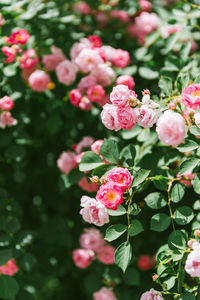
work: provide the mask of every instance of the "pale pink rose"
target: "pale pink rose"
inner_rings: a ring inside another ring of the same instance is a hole
[[[82,248],[94,250],[92,251],[97,252],[100,247],[105,245],[105,241],[101,233],[98,229],[94,228],[86,228],[88,229],[84,229],[84,233],[80,235],[80,244]]]
[[[80,163],[83,156],[84,156],[85,152],[81,152],[80,154],[76,155],[75,159],[78,165]]]
[[[73,251],[72,256],[74,263],[76,266],[82,269],[84,269],[88,267],[94,259],[94,252],[92,250],[88,249],[77,249]]]
[[[108,45],[104,46],[101,47],[101,48],[103,51],[106,57],[106,59],[107,61],[111,61],[112,57],[114,54],[116,50],[116,49]]]
[[[114,264],[115,261],[114,260],[115,248],[109,245],[104,245],[106,246],[103,246],[98,249],[97,256],[98,260],[104,264],[108,265],[113,264]]]
[[[63,59],[61,60],[65,60],[66,58],[62,50],[62,49],[59,48],[53,45],[50,47],[52,54],[54,54],[60,57],[61,58]]]
[[[193,240],[192,247],[190,247],[194,250],[200,250],[200,243],[195,240]],[[200,230],[195,230],[194,235],[196,231],[198,232],[198,238],[199,236],[199,231]]]
[[[135,85],[134,78],[132,76],[128,75],[122,75],[118,77],[116,81],[116,84],[119,85],[124,85],[128,86],[129,89],[133,89]]]
[[[116,50],[113,55],[111,59],[111,61],[115,66],[121,68],[125,68],[128,64],[129,66],[130,61],[130,57],[129,52],[121,49],[116,49]]]
[[[74,6],[74,10],[81,14],[88,15],[92,14],[91,13],[91,9],[89,5],[84,1],[81,1],[77,2]]]
[[[92,46],[91,42],[86,38],[82,38],[81,37],[80,42],[78,42],[74,43],[70,51],[70,56],[73,61],[76,59],[76,58],[84,48],[91,48]]]
[[[5,23],[5,21],[2,14],[0,12],[0,27],[4,25]]]
[[[124,23],[125,22],[129,22],[129,18],[130,20],[128,13],[126,11],[122,10],[112,10],[110,13],[111,17],[118,19]]]
[[[112,289],[110,288],[102,287],[104,288],[102,288],[98,291],[93,294],[93,299],[96,300],[117,300],[117,299],[114,294]]]
[[[116,75],[113,69],[106,63],[101,63],[93,70],[92,75],[95,77],[96,81],[97,82],[103,86],[109,86],[112,82]]]
[[[78,152],[78,154],[81,153],[83,148],[89,147],[94,143],[94,139],[92,137],[88,136],[84,136],[80,142],[75,146],[75,150],[77,154]]]
[[[135,126],[136,122],[136,114],[134,109],[130,107],[121,107],[117,109],[117,117],[120,125],[122,129],[126,129],[129,130],[131,129]]]
[[[11,276],[15,275],[15,272],[16,274],[19,270],[18,266],[17,266],[15,261],[14,259],[10,259],[5,265],[0,266],[0,274],[8,275]]]
[[[117,107],[111,104],[105,104],[101,113],[101,118],[102,122],[106,128],[117,131],[121,129],[121,126],[118,119],[117,114]]]
[[[164,114],[158,119],[156,130],[160,140],[166,145],[170,145],[174,147],[176,147],[180,144],[184,142],[185,132],[185,124],[184,119],[180,114],[170,110],[168,110],[164,112]]]
[[[100,155],[100,149],[102,145],[104,142],[104,140],[98,140],[94,142],[91,146],[91,151],[99,155]]]
[[[153,264],[152,266],[152,260],[150,256],[148,255],[141,255],[138,260],[137,265],[140,270],[145,271],[146,271],[152,268]]]
[[[101,57],[100,57],[98,53],[95,49],[90,49],[87,48],[83,49],[75,60],[75,62],[78,66],[80,70],[84,73],[87,73],[91,71],[96,68],[98,64],[103,63],[103,61]]]
[[[190,253],[189,254],[186,261],[185,267],[185,271],[192,277],[200,277],[200,249],[195,249],[197,250],[194,250]]]
[[[168,37],[172,34],[177,32],[181,32],[182,30],[183,29],[181,24],[173,24],[175,25],[170,25],[162,26],[160,29],[161,34],[162,38],[166,38]]]
[[[164,298],[163,298],[161,293],[160,292],[155,290],[152,288],[150,291],[143,293],[140,299],[141,300],[164,300]]]
[[[137,27],[135,23],[130,24],[127,28],[127,31],[130,36],[133,37],[137,37]]]
[[[78,85],[78,89],[82,92],[83,92],[90,88],[91,87],[95,86],[97,82],[96,78],[97,77],[92,74],[91,74],[89,75],[88,75],[82,78],[79,83]]]
[[[139,4],[142,9],[142,10],[146,11],[150,11],[150,10],[152,6],[152,5],[149,1],[145,0],[139,0]]]
[[[66,151],[62,153],[57,161],[57,165],[59,169],[67,175],[68,175],[68,174],[71,170],[77,166],[76,159],[75,160],[76,156],[73,152],[68,151],[67,153]]]
[[[109,216],[106,207],[100,202],[95,199],[85,196],[84,195],[81,199],[81,207],[83,207],[80,211],[80,213],[82,216],[85,222],[88,222],[89,224],[93,224],[97,226],[102,226],[107,223],[109,222]]]
[[[108,25],[106,24],[109,22],[109,18],[107,14],[104,12],[100,11],[96,11],[95,13],[95,17],[98,23],[102,26]]]
[[[39,59],[39,58],[36,54],[35,50],[32,48],[27,50],[22,54],[22,55],[20,59],[20,68],[23,69],[31,69],[38,63]]]
[[[96,85],[94,86],[89,88],[87,91],[88,98],[93,102],[100,102],[103,98],[105,95],[105,91],[101,85]]]
[[[80,109],[88,111],[92,109],[92,104],[90,100],[86,97],[82,97],[80,103],[79,102],[79,107]]]
[[[9,97],[8,96],[4,96],[4,97],[0,99],[0,109],[3,110],[8,110],[8,111],[12,109],[14,105],[14,104],[13,100]]]
[[[22,69],[21,75],[24,80],[27,81],[28,81],[29,76],[37,69],[37,65],[33,66],[32,68],[28,69]]]
[[[110,99],[113,105],[117,106],[118,107],[123,107],[127,105],[129,100],[130,96],[129,88],[125,85],[118,85],[114,87],[110,95]]]
[[[6,126],[10,126],[8,127],[12,126],[17,125],[17,120],[13,118],[11,113],[7,111],[3,111],[0,115],[0,126],[1,128],[5,128]]]
[[[69,98],[71,103],[75,106],[79,106],[82,96],[82,95],[79,89],[74,89],[70,91]]]
[[[194,119],[196,126],[200,128],[200,113],[195,113],[194,115]]]
[[[137,117],[137,121],[138,125],[139,125],[145,128],[151,127],[157,122],[158,118],[158,113],[159,111],[155,109],[149,108],[149,106],[147,105],[143,105],[139,108],[137,108],[135,109]]]
[[[119,167],[109,170],[109,171],[107,175],[107,181],[110,182],[111,182],[123,189],[129,189],[131,187],[132,181],[132,177],[130,173],[127,168],[124,168]]]
[[[192,84],[184,88],[184,89],[182,93],[182,102],[185,106],[190,108],[193,109],[199,109],[200,103],[200,84]]]
[[[68,85],[72,84],[75,80],[76,78],[77,68],[75,64],[67,60],[65,60],[58,64],[58,66],[56,68],[56,72],[59,83],[60,82],[66,85]]]
[[[123,203],[123,192],[124,190],[113,182],[108,182],[102,185],[101,185],[97,193],[96,197],[97,201],[99,201],[106,207],[115,210],[117,210],[117,206]]]
[[[48,84],[50,83],[50,79],[49,75],[45,72],[41,70],[34,70],[36,71],[32,72],[28,79],[28,82],[32,90],[39,92],[43,92],[47,90],[48,88]]]
[[[63,60],[63,58],[62,58],[56,54],[51,54],[47,55],[44,55],[42,58],[42,62],[47,70],[51,71],[56,70],[56,68]]]
[[[99,186],[98,185],[98,184],[92,182],[88,182],[87,178],[85,177],[84,177],[78,182],[78,186],[83,190],[89,192],[95,192],[97,191]]]
[[[180,176],[180,172],[178,173],[177,173],[176,177],[180,179],[178,180],[187,187],[191,187],[192,186],[192,182],[191,181],[198,175],[195,173],[192,174],[191,172],[185,173],[181,175]]]

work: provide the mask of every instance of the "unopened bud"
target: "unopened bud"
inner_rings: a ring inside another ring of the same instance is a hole
[[[156,275],[155,273],[152,277],[153,281],[156,281],[158,277],[157,273]]]
[[[149,95],[150,93],[151,92],[147,89],[145,89],[142,93],[143,97],[145,95]]]
[[[200,230],[195,230],[194,232],[194,236],[197,238],[200,237]]]
[[[168,105],[168,108],[172,110],[174,110],[176,108],[176,104],[174,102],[170,102]]]
[[[107,183],[107,181],[106,177],[102,177],[101,180],[102,185],[103,184]]]
[[[97,176],[92,176],[91,178],[90,176],[90,181],[94,183],[98,183],[99,181],[99,177]]]

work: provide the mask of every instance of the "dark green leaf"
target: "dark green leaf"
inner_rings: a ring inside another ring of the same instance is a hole
[[[110,170],[114,168],[115,166],[107,164],[104,164],[94,169],[92,173],[93,176],[98,176],[99,178],[106,175],[104,174],[106,173]]]
[[[150,170],[140,169],[136,174],[134,177],[133,183],[133,187],[135,187],[142,183],[147,178],[151,171]]]
[[[5,264],[9,261],[8,260],[12,258],[12,249],[4,249],[0,250],[0,266]]]
[[[194,190],[197,194],[200,194],[200,174],[198,174],[194,179],[192,182]]]
[[[135,219],[135,220],[132,221],[128,229],[129,235],[131,236],[135,236],[142,232],[144,230],[142,225],[140,221]]]
[[[161,213],[154,215],[151,219],[151,230],[159,232],[161,232],[165,230],[169,227],[171,220],[169,216],[163,213]]]
[[[185,192],[185,186],[183,184],[179,183],[177,183],[177,185],[176,183],[172,189],[171,194],[171,201],[175,203],[177,203],[182,200],[183,197]]]
[[[180,173],[181,175],[185,173],[190,172],[200,163],[200,159],[198,158],[196,158],[192,157],[194,158],[189,158],[184,161],[180,166]]]
[[[99,156],[95,153],[91,151],[86,151],[80,162],[79,167],[80,171],[88,171],[94,169],[99,166],[103,164],[103,163]]]
[[[123,165],[128,166],[126,165],[130,166],[134,166],[134,162],[136,154],[135,146],[131,144],[123,148],[120,154],[120,158],[122,161]]]
[[[106,139],[105,140],[100,149],[100,152],[104,159],[109,162],[111,163],[118,164],[119,160],[119,152],[117,144],[114,140],[110,140]]]
[[[191,222],[191,221],[194,217],[194,215],[193,211],[190,207],[186,206],[184,206],[177,208],[177,209],[174,213],[174,219],[177,224],[181,225],[185,225]]]
[[[0,277],[0,296],[2,299],[13,300],[14,300],[19,290],[19,287],[17,282],[16,279],[10,276],[3,275],[1,276]]]
[[[120,216],[126,214],[126,209],[121,205],[119,205],[117,209],[117,210],[108,209],[108,212],[110,216]]]
[[[116,265],[117,265],[125,272],[131,259],[132,255],[132,251],[131,244],[128,242],[124,242],[116,249],[115,254],[115,261]]]
[[[177,230],[173,232],[172,232],[169,237],[168,240],[168,245],[171,250],[185,250],[187,242],[187,240],[185,234],[181,231]]]
[[[185,143],[180,145],[180,146],[176,148],[181,152],[189,152],[198,148],[199,146],[195,141],[191,140],[185,140]]]
[[[114,224],[116,225],[112,225],[108,227],[106,231],[105,240],[108,240],[106,241],[110,242],[117,239],[119,237],[127,230],[127,226],[126,226],[122,224]]]
[[[166,206],[167,205],[167,201],[165,199],[164,195],[158,192],[153,192],[155,193],[151,193],[144,198],[146,199],[144,199],[147,205],[148,206],[153,209],[159,209]]]

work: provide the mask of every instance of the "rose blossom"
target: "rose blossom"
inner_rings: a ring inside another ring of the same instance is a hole
[[[194,119],[196,126],[200,128],[200,113],[195,113],[193,117],[194,117]]]
[[[98,260],[104,264],[111,265],[109,264],[114,264],[115,261],[114,260],[115,248],[109,245],[104,245],[106,246],[103,246],[98,249],[97,256]]]
[[[0,109],[3,110],[8,110],[8,111],[12,109],[14,105],[14,104],[13,100],[9,97],[8,96],[4,96],[4,97],[0,99]]]
[[[79,102],[79,107],[80,109],[88,111],[91,110],[92,106],[92,104],[90,100],[86,97],[82,97],[80,103]]]
[[[85,177],[84,177],[78,182],[78,186],[83,190],[89,192],[96,192],[98,189],[98,184],[92,182],[88,182],[87,178]]]
[[[109,86],[112,82],[116,75],[113,69],[106,63],[101,63],[92,71],[92,75],[95,77],[96,81],[97,82],[103,86]]]
[[[43,92],[47,90],[48,88],[49,82],[50,84],[50,79],[49,75],[45,72],[37,69],[32,73],[31,74],[28,79],[28,82],[32,90],[39,92]]]
[[[79,106],[82,96],[82,95],[79,89],[74,89],[70,91],[69,98],[71,103],[75,106]]]
[[[156,103],[150,99],[150,95],[145,93],[142,99],[142,105],[140,108],[136,108],[137,122],[140,126],[147,128],[147,127],[151,127],[157,122],[158,118],[158,113],[160,113],[160,108],[159,104]]]
[[[0,115],[0,126],[1,128],[5,128],[6,126],[10,126],[8,127],[12,126],[17,125],[17,120],[13,118],[11,113],[7,111],[3,111]]]
[[[89,88],[87,91],[88,98],[93,102],[100,102],[103,98],[105,95],[105,91],[101,85],[96,85],[94,86]]]
[[[91,43],[93,48],[100,48],[102,46],[102,42],[99,36],[95,35],[92,35],[88,37],[88,39]]]
[[[111,61],[112,57],[114,54],[116,50],[116,49],[108,45],[104,45],[106,46],[102,46],[101,48],[103,51],[106,57],[107,61]]]
[[[76,153],[81,153],[83,148],[88,147],[89,147],[93,144],[94,140],[92,137],[88,136],[84,136],[80,142],[75,146],[75,149]]]
[[[150,291],[143,293],[140,299],[141,300],[164,300],[164,298],[163,298],[161,293],[160,292],[155,290],[152,288]]]
[[[123,189],[114,183],[112,182],[108,182],[105,184],[101,185],[97,193],[96,197],[97,201],[99,201],[106,207],[115,210],[117,210],[117,206],[123,203]]]
[[[6,42],[10,44],[22,44],[22,45],[26,44],[26,43],[30,37],[29,33],[25,30],[23,29],[21,29],[11,34],[9,38],[6,39]]]
[[[93,86],[96,85],[97,81],[96,82],[96,77],[94,75],[90,74],[91,75],[88,75],[82,78],[79,83],[78,85],[78,89],[82,92],[83,92]]]
[[[32,68],[38,63],[39,59],[37,55],[36,54],[35,50],[32,48],[27,50],[22,54],[22,55],[20,59],[20,68],[23,69],[30,69]]]
[[[127,86],[123,85],[118,85],[114,87],[110,95],[110,99],[113,105],[117,106],[118,107],[123,107],[127,105],[129,100],[130,96],[129,88]]]
[[[182,93],[182,100],[181,100],[183,104],[187,107],[188,107],[192,109],[199,109],[200,101],[200,84],[192,84],[184,88],[184,89]]]
[[[82,38],[81,37],[80,42],[78,42],[74,43],[71,49],[70,50],[70,56],[73,61],[76,59],[76,58],[84,48],[91,48],[92,46],[91,42],[86,38]]]
[[[127,22],[129,22],[129,16],[127,12],[123,10],[112,10],[110,14],[111,16],[112,17],[118,19],[124,23]]]
[[[95,68],[99,63],[103,63],[103,61],[101,57],[99,55],[95,49],[83,49],[75,60],[75,62],[83,73],[87,73]]]
[[[180,171],[179,173],[177,173],[176,177],[180,179],[178,180],[187,187],[191,187],[192,186],[192,182],[191,182],[197,175],[196,173],[192,174],[191,172],[183,173],[185,174],[180,175]]]
[[[107,175],[107,181],[109,181],[113,182],[113,183],[121,188],[125,189],[129,189],[131,186],[132,181],[132,177],[130,173],[127,168],[124,168],[119,167],[109,170],[109,171]]]
[[[102,145],[104,142],[104,140],[98,140],[94,142],[91,146],[91,151],[99,155],[100,155],[100,149]]]
[[[83,207],[80,211],[80,213],[82,216],[85,222],[88,222],[89,224],[93,224],[97,226],[102,226],[107,223],[109,222],[109,216],[106,208],[102,203],[97,201],[96,199],[88,197],[89,196],[82,196],[81,201],[81,207]]]
[[[128,64],[129,66],[130,61],[130,57],[129,52],[121,49],[116,49],[116,50],[113,55],[111,59],[111,61],[115,66],[121,68],[125,68]]]
[[[65,60],[58,64],[58,66],[56,68],[56,74],[59,82],[64,83],[62,84],[68,85],[72,84],[75,80],[76,78],[77,68],[74,63],[71,62],[67,60]]]
[[[15,47],[11,47],[5,46],[1,48],[2,52],[8,57],[5,59],[5,63],[10,63],[14,61],[15,60],[17,51],[16,51]]]
[[[186,261],[185,267],[185,271],[192,277],[200,277],[200,249],[195,249],[197,250],[194,250],[190,253],[189,254]]]
[[[116,81],[116,84],[119,85],[124,85],[128,86],[129,89],[133,89],[135,85],[134,78],[132,76],[128,75],[122,75],[118,77]]]
[[[117,109],[114,105],[110,104],[105,104],[101,113],[101,118],[102,122],[106,128],[117,131],[121,129],[121,126],[118,119],[117,114]]]
[[[67,153],[66,151],[62,153],[57,161],[57,165],[59,169],[67,175],[68,175],[68,174],[71,170],[77,166],[76,160],[75,159],[76,155],[72,152],[68,151]]]
[[[48,55],[44,55],[42,58],[42,62],[47,70],[51,71],[56,70],[56,68],[59,64],[59,62],[60,64],[63,60],[64,59],[59,56],[55,54],[50,54]]]
[[[109,21],[109,17],[108,16],[105,12],[101,11],[96,11],[95,13],[95,17],[97,21],[100,25],[101,26],[103,27],[106,26]]]
[[[105,245],[105,242],[101,233],[98,229],[94,228],[86,228],[88,229],[84,229],[84,233],[80,235],[80,244],[82,248],[94,250],[92,251],[96,252],[98,251],[100,247]]]
[[[7,263],[1,266],[0,267],[0,274],[2,274],[12,276],[16,274],[14,273],[17,273],[19,269],[14,259],[10,259]]]
[[[176,147],[180,144],[184,142],[185,132],[185,124],[184,119],[180,114],[170,110],[168,110],[164,112],[164,114],[158,119],[156,130],[160,140],[166,145],[170,145],[174,147]]]
[[[136,123],[136,114],[134,109],[130,107],[122,107],[117,109],[117,117],[120,125],[122,129],[126,129],[129,130],[133,128]]]
[[[180,24],[176,24],[172,25],[169,25],[161,27],[161,30],[160,28],[162,38],[166,38],[168,37],[172,34],[177,32],[181,32],[183,28],[182,27]]]
[[[152,261],[150,256],[148,255],[142,255],[138,260],[137,264],[139,269],[144,271],[148,270],[152,268]]]
[[[104,287],[102,288],[93,294],[93,296],[94,300],[117,300],[117,299],[114,294],[111,288],[108,288]]]
[[[90,15],[91,13],[91,9],[89,5],[84,1],[81,1],[77,2],[74,6],[74,10],[82,14],[86,15]]]
[[[142,9],[142,10],[146,11],[150,11],[150,10],[152,6],[152,5],[149,1],[145,0],[139,0],[139,4]]]
[[[94,252],[92,250],[88,249],[77,249],[73,251],[72,256],[73,260],[75,265],[80,268],[83,269],[87,268],[91,263],[94,258]]]

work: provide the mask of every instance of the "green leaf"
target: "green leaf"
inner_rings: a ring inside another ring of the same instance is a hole
[[[7,223],[6,226],[9,232],[14,234],[15,233],[16,233],[20,230],[21,226],[18,219],[14,217],[11,217],[7,219]]]
[[[168,290],[172,289],[174,286],[177,278],[174,276],[169,276],[166,280],[165,278],[164,284],[166,285],[167,289]]]
[[[1,250],[0,251],[0,266],[1,266],[7,263],[10,258],[11,260],[12,256],[12,249],[3,249]]]
[[[95,153],[91,151],[86,151],[84,155],[81,160],[80,164],[79,165],[79,170],[82,171],[88,171],[94,169],[99,166],[103,164],[103,163],[99,156]]]
[[[17,64],[10,64],[6,66],[3,70],[3,72],[5,76],[10,77],[15,76],[17,71]]]
[[[123,148],[120,154],[120,158],[122,161],[123,165],[128,166],[134,166],[134,162],[136,155],[136,153],[135,146],[131,144]]]
[[[200,135],[200,128],[196,126],[191,126],[190,129],[191,134],[195,135],[196,136]]]
[[[139,206],[135,203],[133,203],[130,208],[129,214],[134,215],[135,215],[135,216],[139,214],[141,210]]]
[[[131,130],[125,130],[121,131],[122,138],[126,140],[131,139],[138,135],[139,135],[142,130],[142,128],[136,124]]]
[[[144,78],[148,80],[153,80],[157,78],[158,78],[159,73],[157,71],[153,71],[153,70],[147,67],[140,67],[139,70],[139,75],[143,78]]]
[[[200,210],[200,200],[196,200],[193,206],[193,209],[196,210]]]
[[[104,164],[94,169],[92,173],[93,176],[98,176],[99,178],[106,175],[104,174],[106,173],[110,170],[114,168],[115,168],[115,166],[107,164]]]
[[[117,239],[119,237],[127,230],[127,226],[126,226],[122,224],[114,224],[116,225],[112,225],[108,227],[106,231],[105,240],[108,240],[106,241],[110,242]]]
[[[121,205],[119,205],[117,209],[117,210],[108,209],[108,212],[110,216],[120,216],[126,214],[126,209]]]
[[[194,190],[197,194],[200,194],[200,174],[198,174],[194,179],[192,182]]]
[[[185,185],[181,184],[182,183],[179,183],[175,184],[171,191],[171,201],[175,203],[177,203],[182,200],[183,197],[185,192]]]
[[[136,174],[134,177],[133,186],[134,187],[135,187],[142,183],[147,178],[151,171],[150,170],[140,169]]]
[[[180,145],[180,146],[176,148],[181,152],[189,152],[198,148],[199,146],[195,141],[191,140],[185,140],[185,143]]]
[[[190,207],[186,206],[182,206],[182,207],[177,208],[177,210],[175,211],[173,216],[176,223],[180,225],[185,225],[191,222],[191,221],[194,217],[194,215],[193,211]]]
[[[187,292],[183,294],[178,298],[176,299],[178,300],[194,300],[197,298],[191,293]]]
[[[172,83],[172,79],[166,76],[164,76],[162,75],[159,80],[159,83],[158,84],[160,88],[162,93],[160,94],[163,96],[167,96],[169,97],[172,93],[172,88],[173,90]]]
[[[187,241],[185,234],[182,231],[178,230],[177,230],[173,232],[169,235],[168,241],[168,245],[171,250],[185,250],[187,246],[186,247]]]
[[[167,201],[165,199],[164,195],[158,192],[153,192],[155,193],[151,193],[144,198],[146,199],[144,199],[148,207],[149,207],[153,209],[159,209],[166,206],[167,205]]]
[[[124,281],[126,285],[131,286],[139,286],[140,284],[140,273],[137,269],[133,268],[128,268],[124,275]]]
[[[191,48],[191,42],[188,41],[188,42],[182,45],[180,53],[180,57],[183,59],[185,59],[189,56]]]
[[[151,224],[150,226],[151,230],[159,232],[161,232],[165,230],[169,227],[171,220],[169,216],[163,213],[158,213],[160,214],[155,214],[151,219]]]
[[[119,160],[119,152],[117,144],[114,140],[110,140],[106,139],[105,140],[100,149],[100,152],[104,159],[109,162],[111,163],[118,164]]]
[[[84,174],[80,172],[78,168],[75,168],[74,170],[73,168],[67,176],[67,179],[70,186],[71,186],[78,183],[84,176]]]
[[[180,36],[180,32],[176,32],[178,33],[175,33],[169,36],[169,37],[166,42],[166,46],[165,53],[166,54],[171,50],[173,49],[176,43]]]
[[[131,244],[128,242],[124,242],[116,249],[115,254],[115,261],[116,265],[120,267],[123,271],[124,272],[125,272],[131,259],[132,255],[132,251]]]
[[[19,287],[17,282],[16,279],[10,276],[9,276],[4,275],[0,276],[0,298],[5,299],[14,300],[19,290]]]
[[[135,236],[142,232],[143,231],[144,231],[143,227],[140,221],[136,219],[132,221],[128,229],[129,235],[131,236]]]
[[[185,173],[190,172],[200,163],[200,159],[198,158],[196,158],[192,157],[194,158],[189,158],[184,161],[180,166],[180,173],[181,175]]]
[[[160,38],[160,33],[157,31],[155,31],[151,33],[145,37],[145,46],[148,47],[153,44],[154,44],[156,40]]]

